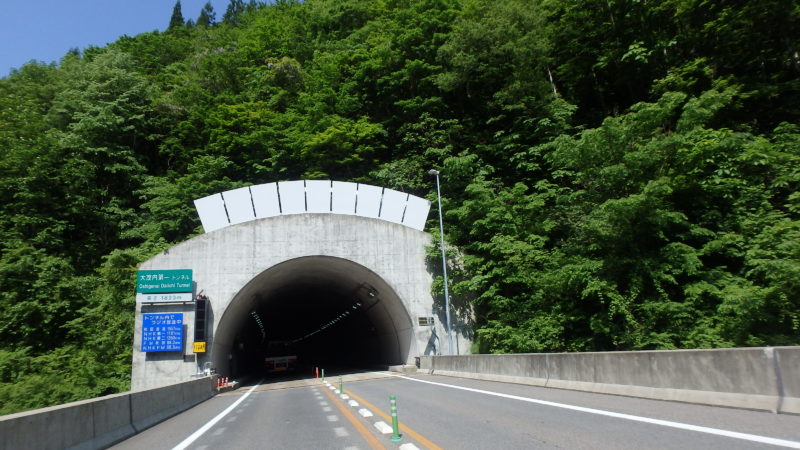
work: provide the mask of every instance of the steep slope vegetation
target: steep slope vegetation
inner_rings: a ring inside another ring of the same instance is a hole
[[[800,79],[798,7],[793,1],[709,2],[695,0],[609,1],[347,0],[276,1],[267,5],[234,1],[219,24],[206,9],[194,25],[174,16],[168,31],[121,38],[106,47],[69,53],[58,66],[28,64],[0,81],[0,247],[0,414],[125,390],[129,384],[136,265],[153,254],[200,231],[191,199],[238,186],[291,179],[318,178],[367,182],[435,198],[428,168],[441,169],[454,306],[460,313],[475,312],[476,351],[509,352],[647,349],[800,344]]]

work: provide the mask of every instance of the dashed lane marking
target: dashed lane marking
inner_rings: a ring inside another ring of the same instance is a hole
[[[383,434],[391,434],[393,431],[392,427],[390,426],[386,423],[382,421],[379,421],[374,423],[374,427]]]
[[[350,410],[336,400],[332,393],[326,392],[326,394],[340,410],[344,416],[354,427],[371,448],[376,449],[386,449],[378,440],[350,411]]]
[[[399,426],[400,431],[425,447],[432,450],[443,450],[443,449],[418,433],[401,422]],[[359,402],[364,406],[370,410],[374,411],[384,419],[391,422],[391,417],[367,401],[352,392],[348,391],[348,393],[351,397]]]

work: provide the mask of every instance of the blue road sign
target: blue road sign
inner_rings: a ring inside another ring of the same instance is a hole
[[[170,313],[168,314],[143,314],[142,325],[142,329],[141,352],[158,352],[183,351],[183,313]]]

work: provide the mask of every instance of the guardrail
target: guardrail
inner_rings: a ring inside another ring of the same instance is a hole
[[[516,383],[610,394],[778,412],[800,414],[800,347],[761,347],[755,348],[579,353],[537,354],[505,354],[450,356],[422,356],[419,371],[433,374]]]
[[[128,392],[8,415],[0,417],[0,449],[62,449],[66,448],[89,449],[106,448],[214,396],[216,392],[213,379],[206,377],[199,379],[147,390]]]

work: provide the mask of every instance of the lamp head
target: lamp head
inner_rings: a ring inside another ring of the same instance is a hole
[[[434,169],[432,169],[428,171],[428,174],[433,175],[438,175],[439,173],[439,171]]]

